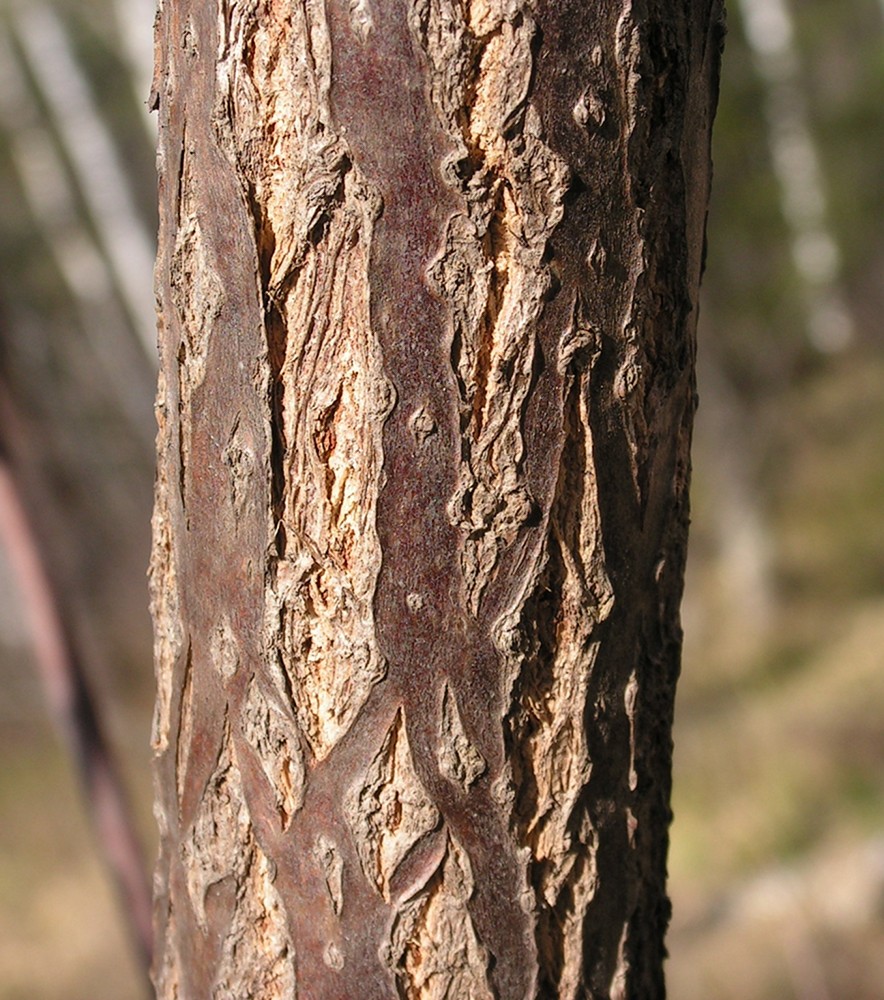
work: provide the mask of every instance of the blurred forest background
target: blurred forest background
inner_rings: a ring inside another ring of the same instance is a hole
[[[884,0],[733,0],[714,146],[715,176],[700,330],[700,405],[694,453],[694,520],[684,617],[686,645],[676,724],[676,770],[670,872],[674,908],[668,977],[674,1000],[873,1000],[884,993],[884,391]],[[153,690],[146,583],[153,466],[155,344],[151,271],[155,228],[154,125],[145,109],[151,71],[152,0],[0,0],[0,440],[37,534],[132,800],[147,858],[154,853],[148,742]],[[146,993],[87,819],[73,768],[50,721],[9,559],[0,555],[0,1000],[136,1000]]]

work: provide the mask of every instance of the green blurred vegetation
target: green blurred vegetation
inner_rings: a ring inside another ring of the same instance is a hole
[[[675,735],[674,820],[670,864],[674,912],[669,969],[670,994],[677,998],[880,998],[884,991],[884,728],[884,328],[884,104],[884,8],[874,3],[805,1],[792,3],[800,59],[801,85],[825,183],[828,222],[842,256],[841,287],[855,326],[854,342],[844,351],[824,355],[812,347],[769,152],[764,91],[732,3],[719,113],[714,138],[715,178],[709,225],[709,252],[700,323],[700,403],[695,437],[692,541],[685,604],[686,643]],[[765,549],[754,574],[733,577],[746,516]]]

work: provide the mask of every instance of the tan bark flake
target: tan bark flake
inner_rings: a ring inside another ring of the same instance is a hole
[[[218,762],[206,785],[196,816],[180,848],[192,907],[200,925],[207,930],[205,902],[210,887],[230,877],[239,884],[244,877],[249,861],[240,849],[250,839],[250,822],[242,791],[241,780],[236,764],[228,726],[226,727]]]
[[[487,765],[480,752],[467,736],[458,708],[454,693],[447,682],[443,688],[439,741],[437,757],[441,773],[449,780],[458,784],[466,791],[485,773]]]
[[[472,870],[467,854],[460,843],[449,833],[446,852],[436,871],[424,887],[398,907],[392,924],[390,942],[382,955],[395,973],[399,995],[407,1000],[492,1000],[493,994],[488,978],[489,954],[479,939],[467,906],[474,890]]]
[[[172,304],[176,310],[183,337],[184,352],[180,360],[185,372],[184,382],[189,394],[201,384],[204,377],[211,333],[226,301],[223,284],[213,265],[194,204],[189,154],[185,153],[181,182],[180,217],[170,264],[170,280]]]
[[[337,844],[331,838],[321,834],[317,840],[313,852],[318,861],[324,877],[333,912],[339,916],[342,912],[344,903],[343,886],[343,861]]]
[[[367,772],[348,794],[344,807],[365,875],[387,901],[391,898],[390,882],[402,862],[419,841],[436,829],[440,821],[440,814],[416,774],[406,731],[404,713],[399,710]]]
[[[177,351],[178,404],[181,417],[179,423],[179,451],[181,488],[183,492],[191,463],[191,422],[189,418],[195,393],[204,380],[211,335],[226,302],[225,291],[211,255],[210,242],[205,239],[197,210],[196,184],[192,164],[193,150],[187,147],[187,134],[183,138],[185,145],[179,181],[178,218],[174,245],[169,263],[169,282],[171,303],[176,312],[181,336]]]
[[[252,679],[242,711],[241,726],[243,734],[255,752],[274,794],[282,829],[287,830],[295,813],[303,805],[306,777],[304,761],[298,739],[295,720],[275,706],[265,695],[259,682]]]
[[[224,682],[229,682],[235,676],[240,664],[240,655],[237,639],[227,614],[222,613],[220,620],[213,630],[210,641],[210,654],[213,665]]]
[[[421,406],[410,415],[409,422],[409,428],[418,446],[423,446],[437,431],[437,424],[435,419],[425,406]]]
[[[191,903],[200,926],[207,932],[206,898],[212,886],[227,880],[232,884],[233,907],[221,946],[221,958],[211,996],[215,1000],[238,1000],[243,997],[252,997],[256,1000],[292,1000],[296,996],[294,954],[281,897],[273,884],[273,867],[257,843],[243,793],[242,781],[230,732],[226,726],[218,762],[205,788],[197,815],[186,836],[181,849]]]
[[[366,222],[356,207],[351,214],[336,214],[330,224],[326,257],[311,256],[294,281],[287,314],[290,335],[281,375],[286,391],[283,419],[287,443],[283,524],[286,534],[285,557],[276,568],[282,624],[279,649],[295,695],[299,720],[315,754],[322,759],[350,726],[373,688],[386,672],[375,638],[373,598],[382,555],[374,523],[382,469],[381,430],[393,399],[382,371],[379,349],[368,325],[366,248],[361,244]]]
[[[362,42],[366,42],[374,28],[371,6],[368,0],[349,0],[349,12],[351,27],[354,32]]]
[[[163,948],[158,967],[153,974],[157,997],[163,1000],[179,1000],[181,993],[181,981],[182,965],[177,946],[178,933],[174,911],[170,909],[166,916],[165,927],[165,936],[162,942]]]
[[[272,864],[253,840],[249,852],[249,864],[244,883],[240,888],[232,922],[222,946],[222,956],[212,993],[212,1000],[296,1000],[297,995],[293,949],[281,898],[273,883]]]
[[[157,448],[160,459],[158,464],[154,511],[152,521],[152,547],[149,573],[150,593],[150,607],[154,628],[154,658],[157,686],[157,695],[152,726],[151,745],[158,756],[168,748],[170,740],[172,701],[175,666],[184,651],[185,631],[180,600],[178,566],[169,504],[172,487],[168,480],[168,469],[172,459],[172,422],[167,411],[168,399],[165,372],[160,368],[156,405],[158,428]]]

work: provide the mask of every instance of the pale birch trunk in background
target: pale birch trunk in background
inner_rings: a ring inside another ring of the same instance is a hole
[[[153,142],[156,135],[156,123],[149,110],[148,99],[152,78],[153,63],[151,38],[152,34],[152,19],[158,6],[155,0],[114,0],[113,4],[117,33],[130,68],[130,72],[148,133]]]
[[[165,998],[385,998],[660,997],[668,905],[665,884],[673,700],[680,655],[679,605],[685,554],[695,327],[721,30],[719,3],[612,0],[290,0],[164,0],[158,30],[161,348],[159,454],[152,571],[158,689],[154,736],[161,843],[156,902],[158,995]]]
[[[50,5],[33,0],[15,13],[12,24],[46,107],[52,125],[58,132],[75,177],[121,302],[151,364],[155,361],[154,297],[148,280],[153,252],[153,241],[136,209],[125,170],[118,153],[111,130],[99,113],[83,72],[76,59],[64,25]]]
[[[841,287],[841,254],[828,218],[829,211],[817,144],[814,137],[803,84],[793,19],[787,0],[738,0],[748,43],[765,90],[764,107],[772,166],[779,186],[781,211],[788,230],[793,264],[800,283],[809,339],[819,351],[834,352],[847,348],[854,338],[853,321]]]
[[[8,154],[14,166],[31,215],[33,227],[44,240],[68,292],[88,349],[84,350],[81,342],[75,346],[79,358],[101,373],[102,388],[117,401],[119,412],[126,417],[130,432],[149,448],[154,438],[150,431],[150,387],[155,367],[155,347],[152,352],[151,372],[145,373],[145,353],[126,336],[128,320],[115,291],[115,277],[102,250],[80,216],[74,188],[64,160],[47,128],[4,26],[0,24],[0,125],[5,131]],[[83,159],[66,147],[68,163]],[[68,136],[78,136],[82,133],[75,128]],[[147,283],[142,270],[141,281]]]

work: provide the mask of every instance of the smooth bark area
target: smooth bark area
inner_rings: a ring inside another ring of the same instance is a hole
[[[597,0],[164,0],[158,21],[160,386],[157,484],[152,571],[158,689],[154,736],[161,845],[156,898],[158,995],[163,998],[387,998],[662,997],[673,697],[680,655],[679,605],[685,554],[696,310],[709,179],[709,142],[722,30],[718,0]]]

